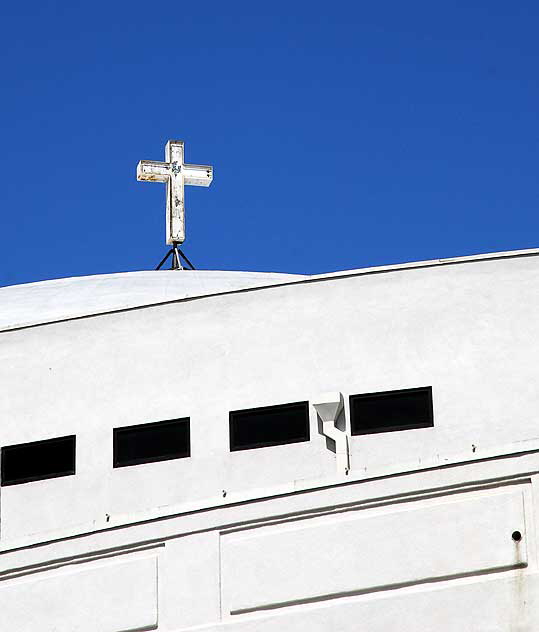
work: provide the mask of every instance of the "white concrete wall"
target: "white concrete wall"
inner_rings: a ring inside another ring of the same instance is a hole
[[[325,278],[213,296],[0,333],[0,446],[71,434],[77,434],[77,474],[72,476],[0,489],[0,630],[3,612],[25,632],[61,630],[182,630],[201,625],[215,631],[226,625],[238,630],[445,630],[536,630],[539,617],[536,541],[537,473],[539,469],[539,390],[537,386],[539,256],[522,256]],[[348,395],[429,385],[434,389],[434,428],[351,437],[351,472],[340,475],[312,410],[310,442],[229,453],[228,411],[312,399],[327,391],[343,392],[348,422]],[[112,428],[185,416],[191,417],[191,458],[117,469],[112,469]],[[130,607],[130,572],[140,578],[141,602]],[[20,608],[35,609],[39,600],[52,605],[36,619],[25,619]],[[73,584],[72,598],[57,604],[52,595]],[[81,621],[80,609],[93,611],[101,601],[103,612]],[[525,536],[517,545],[510,536],[518,528]],[[112,582],[119,592],[105,588]]]
[[[524,449],[539,438],[539,391],[537,383],[539,284],[539,256],[471,262],[322,280],[209,297],[0,333],[1,446],[71,434],[77,434],[77,476],[2,488],[0,543],[48,531],[65,532],[127,522],[149,511],[166,512],[268,494],[314,484],[335,475],[334,453],[328,451],[312,411],[311,442],[229,453],[228,412],[232,410],[311,399],[322,391],[342,391],[347,415],[349,394],[433,385],[435,428],[351,437],[351,477],[364,477],[482,457],[508,450]],[[112,469],[112,431],[113,427],[190,416],[192,458],[117,469]]]

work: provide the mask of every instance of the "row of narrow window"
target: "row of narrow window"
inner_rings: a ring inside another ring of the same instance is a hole
[[[429,427],[433,425],[432,387],[411,389],[355,395],[350,396],[351,435],[359,435]],[[307,441],[310,439],[308,401],[229,412],[230,451],[238,451]],[[113,430],[113,464],[115,468],[188,457],[191,453],[190,444],[190,418],[182,418],[117,428]],[[1,451],[1,485],[11,485],[75,474],[76,435],[3,447]]]

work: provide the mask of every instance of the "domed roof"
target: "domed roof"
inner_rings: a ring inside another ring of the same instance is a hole
[[[237,271],[175,270],[144,271],[66,278],[12,286],[0,288],[0,330],[10,329],[44,323],[188,298],[285,283],[306,278],[302,275]]]

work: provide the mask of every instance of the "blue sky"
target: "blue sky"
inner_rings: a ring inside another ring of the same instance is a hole
[[[164,185],[136,182],[135,171],[139,159],[162,160],[167,138],[185,139],[187,162],[214,165],[214,182],[210,188],[187,187],[187,240],[183,248],[197,268],[313,273],[391,263],[539,246],[539,5],[535,2],[466,1],[440,3],[431,1],[325,2],[310,1],[150,3],[137,0],[104,2],[4,2],[0,11],[1,92],[0,285],[69,276],[154,268],[164,253]]]

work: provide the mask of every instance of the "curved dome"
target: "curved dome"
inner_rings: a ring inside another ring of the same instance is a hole
[[[258,272],[189,270],[181,271],[144,271],[66,278],[0,288],[0,330],[49,322],[170,301],[289,282],[306,278],[302,275]]]

